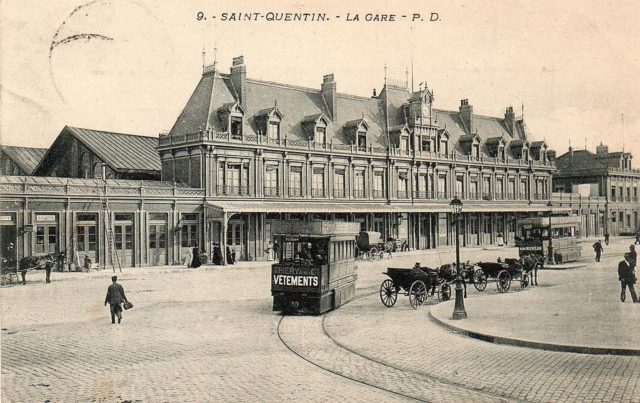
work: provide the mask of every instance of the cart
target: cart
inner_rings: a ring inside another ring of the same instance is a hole
[[[381,233],[372,231],[361,231],[356,238],[356,258],[359,260],[375,260],[382,259],[386,253],[390,259],[392,256],[392,243],[382,241]]]
[[[505,259],[505,261],[491,262],[479,262],[475,264],[477,267],[474,272],[474,280],[478,279],[480,289],[476,287],[479,291],[484,290],[489,281],[496,283],[497,290],[501,293],[507,292],[510,288],[512,280],[519,281],[521,289],[527,288],[530,283],[530,278],[529,271],[525,270],[524,266],[519,259]]]
[[[437,271],[424,267],[407,269],[403,268],[389,268],[383,273],[390,278],[383,281],[380,288],[380,297],[382,302],[386,307],[390,307],[394,306],[397,300],[397,296],[400,292],[409,297],[410,306],[415,309],[427,302],[429,295],[429,290],[431,290],[431,295],[433,295],[434,288],[438,285]]]

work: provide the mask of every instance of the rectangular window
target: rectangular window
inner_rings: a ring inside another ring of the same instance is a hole
[[[235,140],[242,140],[242,117],[231,117],[231,138]]]
[[[480,156],[479,146],[478,144],[474,144],[472,154],[474,158],[479,158]]]
[[[465,189],[464,182],[464,176],[462,175],[458,175],[460,176],[456,176],[456,196],[460,197],[461,198],[465,198],[464,187]]]
[[[442,154],[447,155],[448,153],[447,143],[446,139],[442,139],[440,142],[440,151],[438,151]]]
[[[400,136],[400,138],[399,142],[400,142],[399,146],[400,150],[404,151],[408,151],[409,149],[409,137],[407,136]]]
[[[88,250],[91,251],[96,251],[96,226],[89,226],[88,229]]]
[[[470,193],[469,197],[472,199],[478,199],[479,195],[479,184],[476,178],[470,182]]]
[[[116,227],[115,225],[114,237],[115,249],[119,251],[122,250],[122,227],[121,225],[117,225]]]
[[[334,196],[337,197],[341,197],[339,198],[345,197],[345,170],[343,169],[336,169],[334,172]]]
[[[313,168],[312,180],[312,192],[314,197],[325,197],[324,186],[324,167]]]
[[[509,179],[509,188],[508,199],[511,200],[515,200],[516,198],[516,185],[515,178],[511,179]]]
[[[77,228],[76,226],[77,240],[77,250],[82,253],[85,249],[85,226],[78,226]]]
[[[505,191],[504,186],[504,181],[502,177],[500,177],[496,179],[496,197],[500,199],[503,199]]]
[[[316,127],[315,133],[315,137],[314,142],[323,145],[327,144],[326,143],[326,127]]]
[[[156,231],[157,229],[155,225],[153,225],[149,227],[149,246],[152,250],[157,248],[157,233]]]
[[[384,172],[381,170],[376,170],[378,171],[374,171],[373,184],[373,197],[377,198],[381,198],[384,197]]]
[[[279,130],[280,126],[279,122],[275,122],[271,121],[273,122],[269,122],[268,129],[268,139],[271,140],[275,141],[279,140]]]
[[[302,168],[293,166],[289,170],[289,195],[298,197],[302,195]]]
[[[483,194],[482,196],[483,200],[490,200],[491,196],[491,177],[483,177]]]
[[[241,164],[229,164],[226,168],[226,178],[225,194],[230,195],[237,195],[242,194],[241,189]]]
[[[267,165],[265,168],[265,196],[278,196],[279,194],[278,171],[278,167],[275,165]]]
[[[354,197],[359,198],[364,198],[365,196],[365,174],[364,170],[360,169],[361,170],[356,170],[354,173]]]
[[[363,150],[366,149],[367,145],[366,131],[359,131],[357,135],[357,144],[359,148],[359,149]]]
[[[429,136],[421,136],[421,151],[426,152],[431,152],[431,140]]]
[[[447,188],[447,175],[445,174],[439,174],[438,177],[438,198],[446,198],[448,197]]]
[[[400,173],[399,171],[398,186],[398,193],[397,197],[401,199],[408,198],[408,173],[405,171],[401,171]]]

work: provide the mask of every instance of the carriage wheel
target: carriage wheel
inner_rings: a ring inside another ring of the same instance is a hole
[[[412,283],[409,292],[409,300],[410,304],[413,309],[417,309],[417,308],[425,303],[428,297],[427,290],[425,283],[421,280],[417,280]]]
[[[383,304],[387,307],[392,307],[396,303],[397,299],[397,290],[392,280],[388,279],[382,282],[380,290],[380,298]]]
[[[530,283],[529,273],[523,273],[522,278],[520,282],[520,285],[521,289],[524,289],[528,287]]]
[[[507,292],[509,290],[511,281],[511,275],[505,270],[501,270],[498,274],[496,282],[498,291],[501,293]]]
[[[370,258],[372,260],[377,260],[380,256],[377,249],[374,247],[372,247],[369,252]]]
[[[475,288],[479,291],[483,291],[486,288],[487,284],[487,277],[483,270],[480,267],[473,272],[473,284]]]
[[[440,287],[438,291],[438,301],[441,302],[450,300],[451,296],[451,288],[449,284],[445,282]]]

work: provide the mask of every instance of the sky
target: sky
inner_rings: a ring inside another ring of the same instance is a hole
[[[462,99],[468,99],[477,114],[501,117],[510,104],[523,117],[535,140],[544,140],[561,155],[569,147],[594,150],[601,141],[612,151],[627,150],[640,157],[640,3],[634,0],[612,1],[499,1],[322,1],[207,1],[95,0],[90,2],[61,0],[54,2],[3,0],[0,4],[0,144],[48,147],[65,125],[151,136],[171,128],[202,75],[203,56],[208,65],[216,59],[221,72],[228,72],[233,57],[244,55],[248,77],[320,89],[323,74],[334,73],[339,92],[367,96],[383,87],[386,65],[388,78],[405,80],[407,72],[416,89],[424,81],[435,93],[435,107],[456,111]],[[269,21],[221,21],[224,12],[326,13],[328,21],[303,22]],[[365,21],[366,14],[396,14],[396,21]],[[359,16],[359,21],[347,21],[347,13]],[[422,20],[411,21],[411,15],[418,13]],[[432,12],[438,15],[437,21],[429,21]],[[205,17],[198,21],[198,11]]]

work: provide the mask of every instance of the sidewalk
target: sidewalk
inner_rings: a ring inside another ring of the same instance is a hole
[[[600,263],[589,264],[586,268],[566,273],[574,278],[571,283],[554,286],[529,288],[520,292],[518,283],[512,280],[510,292],[503,294],[486,295],[465,299],[465,306],[468,318],[460,320],[451,319],[455,300],[433,306],[430,313],[431,318],[440,324],[464,335],[499,344],[506,344],[551,350],[595,354],[640,355],[640,342],[637,337],[640,327],[640,304],[633,304],[629,293],[625,304],[620,301],[620,287],[614,267],[614,258],[609,258]]]

